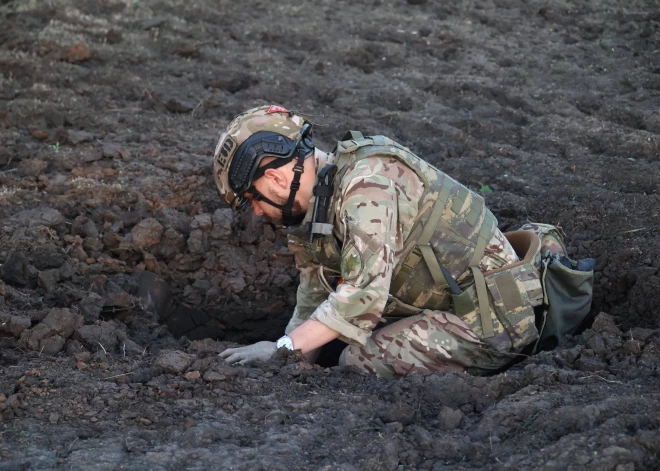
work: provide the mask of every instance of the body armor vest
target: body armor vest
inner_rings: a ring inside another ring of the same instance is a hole
[[[363,137],[361,133],[351,132],[336,146],[335,160],[338,170],[335,180],[334,201],[341,193],[341,181],[350,166],[356,162],[371,157],[395,158],[414,171],[425,186],[419,202],[419,210],[401,253],[399,262],[394,270],[390,291],[390,301],[385,309],[384,316],[397,317],[417,314],[424,309],[454,311],[485,341],[500,352],[517,351],[538,338],[538,332],[534,325],[534,306],[542,302],[538,272],[533,263],[540,244],[533,233],[521,234],[523,242],[513,245],[523,261],[484,275],[478,267],[487,244],[497,230],[497,221],[485,204],[483,198],[414,154],[407,148],[383,136]],[[307,259],[321,266],[320,275],[323,281],[325,268],[339,273],[341,261],[341,235],[333,224],[335,205],[330,203],[327,230],[323,236],[310,242],[302,233],[292,234],[298,243],[304,245]],[[492,299],[504,297],[505,311],[499,314],[497,302],[489,302],[489,292]],[[522,287],[524,283],[534,287],[529,289]]]
[[[404,244],[404,248],[394,272],[390,294],[402,302],[416,308],[449,309],[450,303],[446,273],[451,274],[451,279],[464,280],[470,273],[469,267],[478,265],[482,257],[487,243],[493,235],[497,224],[493,215],[485,206],[483,198],[415,155],[407,148],[383,136],[363,137],[360,133],[349,133],[350,139],[339,142],[335,154],[335,161],[339,170],[335,178],[334,200],[342,190],[339,185],[348,168],[355,162],[371,157],[388,157],[397,159],[415,172],[425,186],[419,202],[419,211],[409,235]],[[337,241],[339,233],[327,235],[306,245],[314,262],[334,271],[339,271],[341,249]],[[331,213],[327,220],[332,224],[334,213],[334,205],[330,204]]]
[[[404,246],[399,262],[394,271],[390,294],[402,302],[419,308],[436,309],[449,309],[448,286],[453,279],[465,279],[470,273],[469,267],[477,266],[482,258],[487,243],[492,237],[497,226],[497,220],[485,206],[483,198],[415,155],[407,148],[383,136],[364,138],[356,134],[354,139],[343,141],[338,145],[339,167],[342,160],[347,160],[344,171],[354,162],[374,156],[395,158],[414,171],[424,184],[424,191],[419,202],[419,212]]]

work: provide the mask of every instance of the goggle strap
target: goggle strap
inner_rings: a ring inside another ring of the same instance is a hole
[[[285,206],[274,202],[268,198],[264,195],[260,193],[255,190],[253,193],[254,195],[254,200],[266,202],[268,204],[279,209],[283,209],[284,207]]]

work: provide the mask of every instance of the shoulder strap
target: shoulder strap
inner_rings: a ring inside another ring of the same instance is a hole
[[[350,139],[339,141],[336,149],[339,154],[350,154],[362,147],[369,146],[375,144],[371,138],[366,138],[362,137],[355,139]],[[352,130],[347,136],[353,135],[357,136]]]

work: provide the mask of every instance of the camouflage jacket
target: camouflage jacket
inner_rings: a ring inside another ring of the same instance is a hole
[[[286,330],[287,334],[308,319],[316,319],[340,334],[340,339],[352,344],[364,344],[380,321],[389,296],[394,269],[399,262],[404,246],[420,210],[420,200],[424,192],[424,185],[413,169],[393,157],[376,155],[351,164],[336,186],[333,202],[335,236],[341,246],[341,263],[340,270],[343,282],[337,286],[334,292],[328,293],[320,279],[320,265],[312,260],[294,236],[289,238],[289,246],[301,275],[297,295],[297,306]],[[484,271],[518,261],[517,256],[500,231],[496,228],[479,266]],[[327,158],[325,153],[315,153],[317,171],[337,158],[336,154]],[[305,221],[310,221],[314,204],[312,199]]]

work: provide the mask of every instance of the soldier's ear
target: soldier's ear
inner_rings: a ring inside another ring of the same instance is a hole
[[[282,173],[278,167],[274,169],[267,169],[264,174],[263,178],[266,178],[269,184],[275,185],[275,187],[287,190],[289,189],[289,181],[286,177],[283,172]]]

